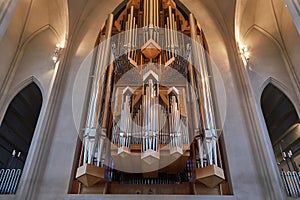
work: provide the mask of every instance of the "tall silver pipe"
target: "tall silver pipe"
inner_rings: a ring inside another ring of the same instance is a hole
[[[0,194],[15,194],[17,189],[17,185],[18,185],[21,175],[22,172],[21,169],[2,169],[0,172]]]
[[[110,48],[110,46],[108,42],[107,41],[104,45],[103,52],[102,49],[103,48],[98,48],[98,50],[99,54],[97,55],[95,71],[94,72],[94,78],[92,84],[92,89],[90,97],[90,102],[88,110],[89,110],[87,118],[86,127],[87,127],[84,138],[84,156],[83,163],[92,163],[93,158],[92,160],[93,154],[92,152],[96,147],[95,141],[97,138],[96,134],[97,130],[95,130],[99,127],[98,120],[100,117],[101,110],[96,108],[101,105],[101,99],[104,89],[101,78],[102,78],[103,74],[105,74],[105,68],[107,67],[102,67],[106,65],[108,55],[107,52]],[[107,23],[112,22],[113,17],[110,21],[110,16],[107,22]],[[109,37],[108,29],[106,33],[107,38]],[[102,53],[102,57],[98,55]],[[102,47],[102,45],[99,45],[99,47]]]
[[[199,102],[203,129],[205,130],[204,137],[205,137],[204,141],[206,144],[204,145],[207,158],[208,158],[209,166],[213,164],[218,165],[217,150],[217,142],[216,144],[217,137],[215,124],[214,113],[212,103],[210,85],[208,79],[208,75],[206,62],[205,53],[201,45],[199,45],[195,44],[193,50],[195,61],[197,67],[198,73],[196,74],[198,79],[197,83],[198,89],[198,94],[200,98],[200,102]],[[194,41],[198,41],[202,45],[202,42],[197,35],[196,31],[196,27],[194,21],[194,16],[190,15],[191,20],[190,24],[191,28],[191,36]]]
[[[198,116],[198,112],[201,112],[201,109],[198,108],[198,104],[196,102],[198,101],[192,101],[193,111],[193,117],[194,121],[193,122],[195,130],[195,134],[198,146],[198,152],[200,159],[200,167],[203,167],[203,158],[204,160],[203,151],[204,153],[202,137],[200,131],[200,120]],[[196,30],[195,19],[192,13],[189,16],[190,29],[191,34],[193,55],[194,59],[192,61],[195,66],[197,65],[197,61],[196,59],[198,55],[197,54],[197,49],[196,51],[197,46],[195,42],[196,40],[197,35]],[[189,70],[191,87],[192,91],[194,90],[195,92],[196,88],[196,82],[194,78],[194,70],[191,64],[189,64]],[[200,98],[201,93],[198,93],[198,98]],[[192,95],[191,98],[193,98]]]
[[[171,45],[172,45],[171,41],[171,37],[170,24],[170,19],[171,18],[167,17],[167,34],[168,38],[167,36],[168,44],[167,48],[168,52],[168,61],[171,57],[171,51],[170,53],[171,49]]]
[[[113,71],[113,67],[111,54],[110,47],[110,39],[112,34],[113,22],[114,17],[113,14],[109,14],[109,16],[107,20],[107,30],[106,35],[107,43],[105,48],[105,52],[102,69],[107,67],[105,66],[109,66],[108,71],[106,87],[106,94],[110,94],[111,92],[111,88]],[[98,154],[102,155],[102,151],[104,146],[105,138],[106,140],[106,135],[108,120],[108,111],[110,95],[106,95],[105,101],[104,104],[104,109],[102,121],[100,125],[101,129],[101,130],[96,132],[97,136],[96,138],[98,141],[96,142],[100,142]],[[93,152],[93,156],[95,152],[95,147],[94,145]],[[99,116],[96,121],[98,127],[98,122]],[[98,98],[102,98],[102,95],[101,97]]]
[[[148,131],[152,129],[151,118],[152,120],[151,116],[152,112],[151,114],[151,92],[150,94],[152,80],[150,78],[149,82],[149,86],[147,87],[148,93],[146,93],[148,102],[147,108],[148,112],[148,122],[147,120],[148,124]]]
[[[200,75],[202,79],[201,83],[202,83],[203,100],[203,104],[204,108],[203,109],[206,114],[205,116],[206,120],[206,123],[204,124],[204,128],[210,132],[206,135],[206,139],[209,144],[210,142],[210,164],[213,164],[218,165],[217,154],[217,135],[215,123],[214,112],[212,102],[211,92],[210,85],[208,78],[208,74],[207,67],[204,49],[200,46],[198,47],[201,63],[200,71]],[[202,41],[198,36],[198,42],[203,45]]]

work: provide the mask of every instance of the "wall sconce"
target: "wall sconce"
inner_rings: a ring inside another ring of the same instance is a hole
[[[250,58],[250,55],[248,47],[244,45],[243,45],[241,46],[240,47],[240,51],[243,58],[248,62]]]
[[[249,59],[250,59],[250,55],[249,48],[245,45],[241,45],[243,44],[238,43],[239,52],[242,58],[244,65],[248,65]]]
[[[54,63],[55,65],[59,59],[61,51],[62,48],[63,50],[63,46],[61,44],[57,43],[55,49],[54,48],[54,53],[52,59]]]

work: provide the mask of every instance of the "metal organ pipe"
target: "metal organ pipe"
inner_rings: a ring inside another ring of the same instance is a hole
[[[150,6],[149,13],[150,11],[149,22],[149,27],[153,27],[153,0],[149,0],[150,2]]]
[[[144,93],[142,101],[143,101],[143,105],[145,113],[144,114],[144,125],[145,129],[143,131],[143,151],[145,152],[151,149],[155,151],[158,151],[158,116],[159,118],[157,109],[159,108],[155,105],[158,103],[158,99],[157,95],[158,93],[158,89],[156,85],[156,89],[152,79],[149,79],[147,83],[145,84],[144,85],[144,89],[145,93]]]
[[[159,20],[160,16],[159,11],[160,11],[159,8],[159,0],[155,0],[156,2],[156,7],[157,17],[156,18],[157,22],[156,23],[157,27],[159,27]]]
[[[146,4],[146,0],[144,0],[143,3],[144,3],[143,8],[143,14],[144,12],[143,19],[143,27],[147,26],[146,25],[146,8],[147,10]]]
[[[153,14],[153,24],[155,28],[157,26],[156,22],[157,20],[156,19],[157,15],[156,8],[157,10],[156,0],[153,0],[154,7]]]
[[[106,87],[106,94],[110,94],[111,92],[112,74],[113,76],[113,66],[111,62],[110,62],[112,58],[111,59],[110,52],[110,41],[109,43],[112,33],[113,21],[114,17],[113,14],[110,14],[107,21],[107,35],[106,40],[107,38],[107,44],[105,54],[105,61],[103,62],[104,66],[101,67],[107,68],[106,67],[109,63],[108,71]],[[102,121],[100,125],[101,127],[101,131],[98,139],[99,145],[98,153],[101,157],[106,137],[108,120],[108,110],[109,106],[108,105],[110,100],[110,95],[106,95],[105,101],[104,104],[104,109]],[[98,163],[100,162],[98,159]]]
[[[213,106],[211,92],[210,86],[208,73],[207,69],[207,65],[205,61],[206,60],[205,53],[203,48],[199,48],[201,58],[202,70],[203,77],[205,77],[203,80],[203,85],[206,93],[205,97],[206,103],[206,108],[205,110],[207,114],[207,128],[210,132],[210,135],[208,139],[209,147],[213,154],[209,159],[210,159],[210,164],[213,164],[218,165],[217,158],[217,136],[215,119]],[[198,36],[199,43],[203,45],[201,37],[201,41],[199,37]]]
[[[208,165],[214,165],[212,164],[218,165],[217,148],[217,136],[214,118],[214,113],[212,105],[211,92],[209,83],[208,79],[208,75],[205,56],[202,47],[199,45],[194,45],[193,51],[195,56],[193,57],[198,58],[195,63],[198,68],[199,74],[196,74],[198,79],[197,83],[198,89],[198,94],[200,98],[200,111],[202,118],[202,123],[204,131],[204,136],[203,141],[198,141],[199,148],[199,152],[201,167],[203,166],[202,155],[204,158],[203,151],[203,146],[205,149],[205,153],[207,157],[208,161]],[[199,41],[199,37],[197,36],[196,27],[194,22],[194,18],[191,14],[190,16],[191,36],[194,41]]]
[[[172,45],[171,41],[171,37],[170,26],[170,21],[168,16],[167,19],[167,37],[168,45],[167,43],[168,55],[168,61],[171,57],[171,51],[170,53],[171,49],[171,43]]]
[[[102,106],[101,105],[102,95],[104,91],[104,88],[102,84],[102,76],[105,74],[106,66],[108,62],[110,54],[108,54],[110,47],[109,42],[105,42],[104,49],[98,47],[98,51],[99,51],[94,72],[94,78],[92,84],[92,89],[90,97],[90,101],[88,110],[89,110],[87,118],[86,127],[85,134],[84,132],[83,164],[88,163],[93,165],[93,159],[95,155],[95,150],[97,146],[99,146],[98,142],[99,138],[99,127],[98,120],[101,114],[101,109],[98,108]],[[111,32],[113,21],[113,16],[114,15],[110,14],[107,20],[107,24],[106,39],[109,39],[111,36]],[[102,58],[100,54],[103,54]]]
[[[192,101],[193,111],[193,122],[195,129],[195,134],[197,142],[199,156],[200,158],[200,166],[203,167],[203,141],[201,137],[200,136],[200,120],[198,116],[198,104],[196,101]],[[193,54],[195,58],[196,56],[195,45],[196,31],[195,20],[193,14],[190,14],[189,17],[190,29],[192,41],[193,47]],[[195,91],[196,87],[195,83],[197,82],[195,80],[194,69],[190,63],[189,65],[189,77],[192,91]]]
[[[168,7],[169,15],[169,20],[167,20],[169,23],[169,29],[172,30],[173,30],[172,15],[172,10],[171,6]],[[173,38],[171,33],[170,38],[170,43],[172,46],[173,42]]]
[[[132,48],[132,38],[133,26],[134,26],[133,22],[134,6],[131,6],[130,10],[129,25],[129,43],[128,41],[130,49],[131,50]]]
[[[194,44],[192,49],[195,60],[191,61],[189,54],[191,50],[190,40],[177,32],[178,28],[183,34],[190,31],[192,40],[201,42],[201,37],[197,36],[197,28],[194,17],[190,14],[189,19],[190,29],[188,29],[186,19],[181,14],[177,15],[180,11],[168,6],[175,3],[162,0],[144,0],[138,9],[138,2],[129,2],[116,21],[115,31],[125,31],[112,46],[116,61],[108,66],[107,71],[103,70],[110,60],[111,62],[109,42],[103,49],[99,48],[96,59],[95,79],[102,82],[93,82],[92,102],[88,115],[88,124],[86,132],[84,162],[100,166],[103,164],[104,154],[114,160],[115,170],[114,181],[124,181],[123,177],[117,177],[124,173],[118,169],[118,165],[123,165],[127,155],[136,156],[134,152],[141,151],[142,169],[148,165],[152,168],[164,161],[166,152],[173,158],[181,156],[181,163],[189,156],[197,161],[197,167],[205,167],[209,165],[218,164],[217,143],[215,123],[207,71],[204,52]],[[166,87],[159,87],[159,76],[172,72],[171,67],[187,79],[186,83],[182,81],[176,82],[174,87],[170,90],[166,90],[172,80],[167,79]],[[117,82],[129,69],[139,66],[134,73],[128,72],[133,76],[136,71],[141,76],[136,84],[132,81],[126,82]],[[106,22],[106,36],[109,41],[114,23],[113,15],[110,15]],[[116,88],[115,105],[113,114],[117,114],[113,121],[110,112],[112,87]],[[112,143],[110,151],[105,151],[106,143],[107,130],[112,131]],[[184,166],[180,164],[180,168],[171,171],[175,178],[182,179]],[[189,130],[194,127],[196,143],[190,146]],[[128,95],[126,91],[121,94],[120,89],[130,85],[137,91]],[[192,174],[202,173],[202,169],[189,169]],[[137,26],[142,26],[143,31],[138,34]],[[166,28],[163,33],[159,27],[160,24]],[[102,182],[108,182],[107,178],[100,177]],[[135,47],[139,47],[140,43],[144,46],[137,51]],[[101,79],[102,74],[106,75],[105,82]],[[186,95],[195,99],[185,99]],[[140,80],[142,77],[142,87],[139,86]],[[179,53],[185,57],[176,57]],[[191,105],[186,105],[187,101],[191,102]],[[193,65],[199,67],[194,70]],[[159,41],[160,36],[165,37]],[[161,43],[165,43],[165,49]],[[153,38],[154,42],[148,40]],[[188,71],[184,69],[187,65]],[[114,75],[114,65],[116,70]],[[202,133],[202,129],[207,130]],[[189,180],[194,179],[190,176]],[[192,122],[193,126],[188,124]],[[193,146],[197,144],[198,148]]]
[[[148,24],[149,16],[149,0],[146,0],[146,13],[145,11],[146,18],[146,22],[145,26],[146,26],[150,25]]]

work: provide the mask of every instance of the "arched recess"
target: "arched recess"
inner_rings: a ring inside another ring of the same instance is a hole
[[[13,99],[8,107],[1,125],[0,128],[0,168],[14,168],[23,169],[30,146],[40,112],[43,100],[42,94],[38,86],[33,82],[32,82],[19,92]]]
[[[299,122],[299,118],[295,108],[293,104],[287,96],[279,89],[273,84],[269,83],[264,89],[261,98],[261,106],[263,114],[273,149],[274,153],[278,166],[280,170],[297,170],[299,165],[300,149],[300,140],[299,135],[300,131]],[[288,157],[288,153],[290,149],[293,154],[289,159]],[[283,158],[285,154],[287,157]]]

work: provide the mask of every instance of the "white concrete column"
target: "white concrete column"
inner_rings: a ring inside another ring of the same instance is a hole
[[[12,17],[15,11],[18,4],[19,0],[0,0],[0,41],[1,41],[3,36],[6,31]]]
[[[285,0],[285,4],[286,4],[288,8],[295,25],[297,29],[299,34],[300,34],[300,1],[298,0]]]

